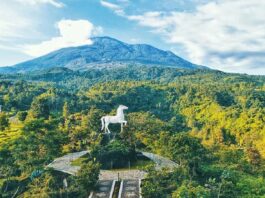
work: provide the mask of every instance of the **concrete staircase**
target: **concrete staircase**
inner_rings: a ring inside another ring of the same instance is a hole
[[[121,183],[120,187],[119,196],[118,198],[138,198],[142,197],[140,195],[140,181],[142,180],[122,180]]]
[[[97,185],[97,189],[93,192],[90,194],[89,198],[112,198],[116,180],[102,180],[100,181],[99,181]]]
[[[141,180],[134,179],[126,180],[121,180],[119,191],[117,198],[141,198],[140,194],[141,192],[140,186],[141,182]],[[114,196],[114,192],[115,184],[117,184],[116,180],[100,180],[98,184],[97,185],[97,189],[93,192],[90,194],[89,198],[113,198]]]

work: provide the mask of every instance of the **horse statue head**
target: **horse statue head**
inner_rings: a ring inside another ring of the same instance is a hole
[[[127,106],[123,105],[119,105],[118,109],[125,110],[129,109],[128,108]]]

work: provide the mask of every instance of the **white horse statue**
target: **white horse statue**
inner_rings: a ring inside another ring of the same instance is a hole
[[[112,123],[120,123],[121,125],[121,132],[123,129],[123,124],[127,125],[127,121],[125,120],[124,113],[123,111],[128,109],[128,107],[123,105],[119,105],[118,110],[117,108],[117,112],[115,116],[111,116],[107,115],[108,116],[103,116],[101,119],[102,126],[101,130],[104,130],[106,134],[107,133],[111,133],[108,127],[109,124]]]

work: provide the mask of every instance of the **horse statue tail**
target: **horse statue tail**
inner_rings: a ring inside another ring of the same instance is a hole
[[[101,130],[103,130],[105,126],[105,116],[101,118],[102,127]]]

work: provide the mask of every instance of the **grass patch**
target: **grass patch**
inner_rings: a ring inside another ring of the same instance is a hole
[[[8,144],[8,143],[13,141],[20,137],[21,133],[21,128],[22,130],[23,124],[21,123],[12,123],[11,121],[9,128],[3,131],[0,131],[0,149],[4,144]]]
[[[132,163],[131,168],[134,169],[141,169],[149,165],[154,165],[156,164],[152,161],[148,159],[149,160],[144,159],[140,159],[140,160],[135,161],[137,162]]]
[[[83,162],[87,160],[89,155],[90,154],[87,154],[77,159],[72,161],[71,164],[71,165],[76,166],[81,166]]]

